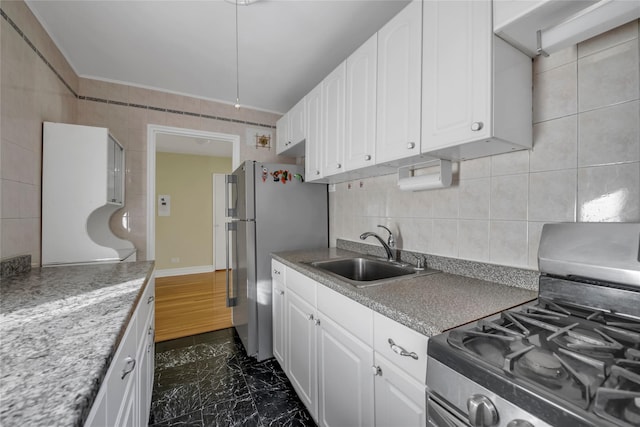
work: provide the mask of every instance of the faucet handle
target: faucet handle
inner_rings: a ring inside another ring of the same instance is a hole
[[[376,226],[385,229],[389,234],[388,240],[387,242],[390,247],[395,247],[395,239],[393,234],[390,229],[383,225],[378,225]]]

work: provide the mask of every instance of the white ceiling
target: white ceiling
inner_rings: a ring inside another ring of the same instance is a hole
[[[125,1],[115,0],[26,0],[29,6],[79,76],[156,89],[231,103],[236,100],[235,5],[222,0]],[[325,76],[403,7],[408,0],[261,0],[249,6],[238,6],[239,36],[240,102],[244,106],[282,113],[287,111]]]
[[[218,140],[162,133],[156,134],[156,151],[163,152],[186,154],[220,157],[232,157],[232,151],[233,145],[231,142]]]

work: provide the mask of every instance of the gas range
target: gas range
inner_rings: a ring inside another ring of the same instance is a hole
[[[430,339],[428,348],[427,395],[429,426],[500,426],[517,427],[540,426],[640,426],[640,224],[554,224],[544,226],[539,255],[541,273],[538,300],[458,328]]]

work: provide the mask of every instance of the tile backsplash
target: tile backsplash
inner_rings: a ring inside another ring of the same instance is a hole
[[[397,174],[336,184],[336,191],[330,194],[330,230],[332,245],[339,238],[356,241],[362,232],[376,229],[377,224],[389,225],[398,236],[398,246],[406,250],[537,270],[537,252],[541,229],[545,222],[603,221],[640,222],[640,68],[638,39],[639,21],[635,21],[545,58],[534,59],[533,104],[534,149],[462,162],[454,169],[454,183],[450,188],[417,192],[404,192],[397,189]]]

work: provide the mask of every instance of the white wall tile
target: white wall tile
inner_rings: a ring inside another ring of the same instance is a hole
[[[640,160],[640,101],[634,101],[620,104],[611,107],[603,108],[579,114],[578,122],[580,139],[579,138],[578,165],[582,167],[624,162],[636,162]]]
[[[431,251],[433,254],[450,257],[458,257],[458,234],[457,220],[453,219],[433,219],[433,225],[432,238],[430,246]]]
[[[561,117],[576,113],[577,109],[577,82],[576,61],[571,63],[534,75],[533,90],[533,122],[536,123],[543,121]]]
[[[465,180],[460,181],[459,196],[459,218],[464,219],[489,219],[490,215],[491,190],[490,178],[483,178],[479,179]]]
[[[640,66],[638,48],[638,38],[585,57],[578,60],[578,88],[579,110],[582,112],[627,101],[639,99],[639,81],[638,76]]]
[[[568,169],[567,170],[551,171],[534,173],[530,173],[529,199],[529,215],[528,219],[531,221],[575,221],[576,215],[577,185],[577,173],[576,169]]]
[[[491,221],[490,228],[490,261],[493,263],[518,267],[526,267],[528,264],[528,223],[525,221]]]
[[[490,215],[491,219],[504,220],[527,220],[528,188],[528,174],[514,175],[500,176],[491,178],[491,200]]]
[[[529,150],[522,150],[504,154],[491,156],[491,176],[518,174],[529,172]]]
[[[444,189],[432,190],[433,196],[433,218],[450,219],[458,219],[458,208],[459,204],[458,199],[458,187],[450,187]]]
[[[489,220],[460,220],[458,223],[458,253],[460,258],[485,262],[489,261]]]
[[[639,189],[640,177],[640,162],[583,168],[578,168],[578,221],[601,222],[619,221],[624,222],[635,222],[640,221],[640,193]]]
[[[529,243],[528,252],[528,268],[538,270],[538,252],[541,234],[544,223],[538,222],[528,222],[528,239]]]
[[[533,126],[533,148],[530,154],[530,171],[534,172],[575,168],[577,161],[577,147],[578,143],[577,120],[577,114],[565,117],[538,123]]]
[[[634,39],[638,39],[638,28],[640,21],[635,20],[598,36],[592,38],[577,45],[577,53],[580,58],[587,56],[594,53]]]
[[[459,167],[459,176],[460,180],[479,178],[487,177],[491,176],[491,157],[485,157],[481,158],[468,160],[460,162]]]
[[[577,45],[573,45],[554,53],[547,57],[540,55],[534,58],[533,65],[533,72],[536,74],[576,61],[577,57]]]

